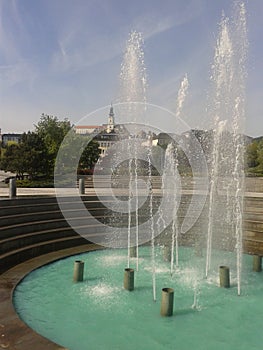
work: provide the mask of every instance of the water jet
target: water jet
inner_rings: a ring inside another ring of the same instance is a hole
[[[169,245],[164,245],[163,250],[163,255],[164,261],[171,262],[172,252],[171,246]]]
[[[132,258],[136,258],[137,256],[137,248],[135,245],[134,247],[130,247],[130,257]]]

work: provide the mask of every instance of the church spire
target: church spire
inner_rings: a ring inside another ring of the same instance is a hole
[[[114,118],[114,113],[112,103],[111,104],[108,120],[107,131],[107,133],[109,133],[113,130],[114,130],[115,125]]]
[[[111,104],[110,111],[109,116],[110,116],[114,117],[114,115],[112,103]]]

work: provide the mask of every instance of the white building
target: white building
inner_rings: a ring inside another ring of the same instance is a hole
[[[12,133],[8,133],[2,134],[1,132],[1,128],[0,130],[0,140],[4,146],[8,144],[10,142],[15,143],[19,143],[21,139],[22,134]]]
[[[75,131],[77,134],[90,136],[99,143],[99,148],[101,151],[100,157],[104,157],[108,148],[109,148],[115,143],[119,140],[119,134],[120,129],[119,126],[116,126],[115,123],[114,115],[113,106],[111,105],[107,124],[99,125],[80,125],[74,126]]]

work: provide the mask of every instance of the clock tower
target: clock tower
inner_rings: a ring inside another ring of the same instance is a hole
[[[111,103],[110,112],[108,117],[107,132],[108,133],[109,133],[114,130],[115,124],[114,120],[114,116],[113,107]]]

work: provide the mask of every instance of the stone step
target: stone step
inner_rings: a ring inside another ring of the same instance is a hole
[[[249,230],[253,231],[262,232],[263,234],[263,221],[247,220],[246,219],[243,223],[243,229],[245,230]]]
[[[80,236],[71,236],[65,238],[65,237],[54,240],[42,242],[37,244],[35,244],[11,251],[7,253],[0,255],[0,262],[1,260],[0,269],[0,274],[6,271],[12,267],[25,261],[35,257],[41,255],[59,250],[76,246],[86,244],[88,243],[87,240]]]
[[[0,212],[1,216],[14,215],[28,213],[34,213],[46,211],[61,211],[61,207],[64,210],[79,210],[83,209],[83,204],[88,210],[99,209],[105,209],[105,205],[101,202],[89,201],[80,202],[72,201],[63,201],[60,207],[56,202],[50,203],[40,203],[34,204],[26,203],[28,204],[9,206],[5,207],[1,207],[1,201],[0,204]]]
[[[0,241],[0,255],[10,251],[35,244],[38,244],[47,241],[56,240],[60,238],[64,238],[76,236],[80,236],[70,227],[64,228],[60,227],[58,228],[51,229],[35,232],[33,232],[16,236],[9,237]],[[87,239],[95,234],[104,234],[105,231],[103,226],[97,225],[92,225],[88,226],[86,225],[84,226],[78,226],[78,228],[86,230],[85,239]]]
[[[262,212],[250,211],[245,211],[243,214],[243,216],[244,220],[253,221],[263,221],[263,210]]]
[[[244,203],[245,207],[246,208],[250,207],[255,208],[262,208],[263,210],[263,198],[257,197],[245,197]]]
[[[47,241],[55,240],[61,238],[65,238],[77,235],[73,229],[69,228],[65,230],[60,229],[54,230],[50,229],[50,230],[35,232],[28,234],[22,234],[18,236],[14,236],[0,241],[0,254],[4,254],[30,245],[37,244]]]
[[[41,196],[37,197],[31,196],[29,197],[18,197],[14,199],[1,199],[0,202],[0,211],[2,208],[9,207],[13,207],[34,206],[42,205],[46,204],[49,205],[53,204],[57,204],[57,197],[55,196]],[[71,196],[59,197],[59,201],[62,203],[73,203],[80,200],[80,199],[88,205],[90,202],[90,204],[99,202],[99,198],[96,196],[91,195],[93,196],[83,196],[79,197]],[[110,196],[108,199],[105,195],[105,201],[110,200],[111,200]]]
[[[251,239],[258,241],[262,241],[263,244],[263,230],[262,232],[250,230],[247,229],[243,231],[243,237],[244,239],[253,240]]]
[[[16,224],[0,228],[0,238],[3,239],[17,235],[18,236],[35,232],[46,230],[51,230],[59,228],[65,228],[70,227],[68,223],[64,218],[60,218],[55,220],[48,220],[33,222],[29,222],[20,224]],[[87,226],[87,223],[93,218],[86,216],[70,218],[70,224],[75,227],[82,226]],[[108,218],[104,216],[103,218],[105,222]],[[103,220],[99,216],[97,222],[100,222],[99,219]],[[0,244],[2,243],[0,239]]]
[[[56,209],[58,210],[29,212],[26,213],[5,215],[6,216],[0,216],[0,227],[6,226],[11,224],[14,222],[17,224],[30,223],[42,220],[49,220],[53,219],[54,220],[59,219],[64,217],[60,209]],[[72,218],[87,215],[86,209],[75,209],[73,210],[65,210],[65,214],[69,215]],[[105,214],[105,208],[93,208],[88,210],[90,214],[95,217],[103,217]]]
[[[243,244],[243,249],[244,253],[255,255],[258,255],[263,256],[263,241],[258,241],[254,239],[244,239]]]

